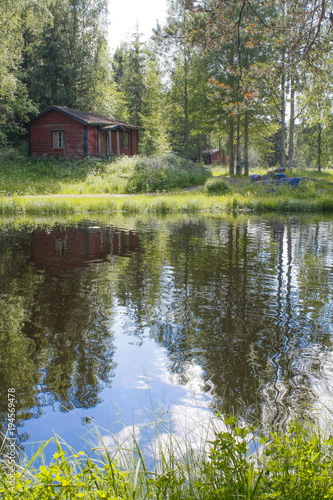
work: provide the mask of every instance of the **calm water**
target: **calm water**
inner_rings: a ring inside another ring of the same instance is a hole
[[[29,454],[29,443],[47,439],[56,433],[73,445],[82,446],[81,437],[87,434],[95,422],[102,428],[102,436],[112,432],[126,435],[126,427],[135,423],[138,433],[144,423],[162,414],[174,421],[174,431],[180,433],[189,422],[206,424],[213,410],[235,411],[247,418],[258,415],[263,422],[283,422],[292,414],[320,408],[320,416],[333,407],[333,338],[332,334],[333,250],[333,218],[205,218],[108,219],[58,225],[37,221],[19,225],[2,220],[0,236],[0,345],[1,428],[5,425],[8,387],[16,387],[17,432],[22,445]]]

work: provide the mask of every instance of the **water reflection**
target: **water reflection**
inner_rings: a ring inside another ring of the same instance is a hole
[[[156,402],[161,398],[162,379],[157,373],[159,361],[166,354],[168,363],[163,382],[172,386],[170,398],[181,397],[175,388],[188,387],[196,367],[200,369],[201,391],[210,395],[211,405],[272,421],[283,422],[290,412],[302,410],[323,395],[317,381],[326,381],[323,363],[332,351],[332,293],[333,223],[329,220],[256,220],[255,219],[197,220],[134,222],[131,230],[120,229],[113,225],[100,227],[92,223],[69,227],[55,227],[51,230],[40,229],[3,230],[0,241],[1,297],[0,381],[2,394],[14,385],[18,390],[18,412],[21,424],[33,417],[47,418],[43,409],[53,407],[56,413],[76,409],[89,410],[90,417],[107,411],[104,394],[111,394],[118,405],[124,404],[124,390],[129,399],[138,397],[144,388]],[[6,401],[2,397],[1,414],[6,415]]]
[[[38,230],[33,232],[33,259],[36,265],[54,273],[78,268],[89,263],[101,262],[107,260],[109,261],[116,256],[122,256],[138,250],[139,242],[138,233],[135,231],[125,231],[110,227],[106,228],[101,228],[97,226],[60,229],[49,231]]]

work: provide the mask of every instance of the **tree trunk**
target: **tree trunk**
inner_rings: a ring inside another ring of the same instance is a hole
[[[289,135],[289,139],[288,162],[288,167],[293,169],[294,165],[294,131],[295,109],[295,99],[294,82],[292,78],[291,82],[290,99],[290,112]]]
[[[244,175],[247,176],[249,175],[249,113],[246,109],[245,113],[244,128]]]
[[[240,113],[238,113],[237,118],[237,139],[236,158],[236,173],[237,175],[241,175],[242,170],[241,165],[241,151],[240,132]]]
[[[232,117],[231,116],[229,123],[229,174],[234,174],[234,163],[235,159],[234,152],[234,121]]]
[[[185,124],[184,122],[185,128],[184,138],[185,140],[185,157],[188,158],[189,154],[189,126],[188,95],[188,60],[186,52],[186,48],[185,50],[184,55],[184,118]]]
[[[321,123],[318,123],[318,132],[317,151],[317,166],[318,172],[321,172],[321,166],[322,148],[322,128]]]
[[[286,164],[285,163],[285,141],[286,137],[285,116],[285,76],[283,73],[281,80],[281,168],[285,168]]]

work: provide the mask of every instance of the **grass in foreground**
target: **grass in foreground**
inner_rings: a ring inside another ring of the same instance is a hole
[[[143,452],[138,445],[134,435],[132,448],[110,450],[102,447],[99,455],[87,455],[83,452],[76,453],[57,439],[57,450],[50,464],[35,465],[48,443],[44,444],[27,464],[17,466],[14,480],[6,475],[7,467],[6,456],[2,456],[0,491],[2,499],[26,499],[71,499],[75,498],[120,500],[135,499],[196,499],[200,500],[249,499],[321,500],[333,498],[333,436],[325,437],[313,427],[303,422],[292,423],[284,433],[272,432],[265,434],[257,429],[238,426],[235,418],[231,417],[224,422],[224,430],[216,432],[207,451],[194,452],[189,443],[185,454],[181,456],[172,448],[155,450],[155,464],[153,471],[149,469]],[[121,468],[115,460],[120,451],[128,460]]]
[[[322,181],[309,181],[300,183],[298,187],[251,184],[239,187],[229,187],[224,194],[209,194],[203,189],[197,192],[177,192],[161,194],[145,194],[117,197],[105,195],[95,196],[37,196],[17,196],[0,198],[0,214],[54,214],[69,213],[73,214],[82,213],[100,212],[111,213],[115,212],[138,213],[196,213],[200,212],[209,213],[249,211],[254,212],[272,211],[285,213],[292,212],[304,213],[309,212],[329,212],[333,210],[333,185]]]

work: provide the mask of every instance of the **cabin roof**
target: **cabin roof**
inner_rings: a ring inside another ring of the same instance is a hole
[[[83,111],[68,108],[67,106],[63,106],[51,105],[40,113],[35,119],[53,110],[57,111],[64,114],[85,125],[98,126],[117,128],[117,127],[122,128],[122,127],[127,128],[137,129],[141,127],[117,120],[112,117],[107,117]]]
[[[219,152],[219,148],[213,148],[215,149],[211,149],[203,151],[204,154],[213,154]]]

